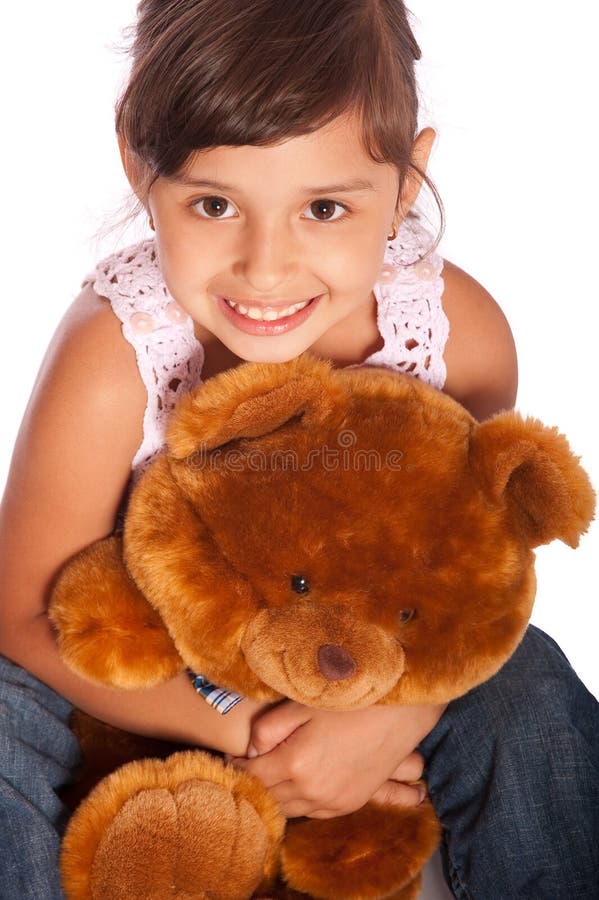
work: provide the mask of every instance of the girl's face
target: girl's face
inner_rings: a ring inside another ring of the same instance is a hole
[[[241,359],[262,362],[284,362],[313,347],[319,339],[364,321],[374,302],[372,292],[382,264],[386,241],[393,223],[399,224],[398,200],[407,211],[418,188],[408,180],[399,199],[399,176],[394,166],[372,162],[362,146],[354,119],[341,117],[316,132],[267,147],[223,146],[193,154],[183,174],[170,178],[159,177],[150,190],[148,205],[154,222],[162,272],[170,293],[202,330],[207,330]],[[234,310],[227,301],[238,304]]]

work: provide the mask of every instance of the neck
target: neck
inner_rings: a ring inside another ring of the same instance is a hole
[[[367,302],[331,328],[309,348],[310,352],[317,357],[331,360],[336,367],[341,368],[345,366],[360,364],[371,355],[382,348],[384,343],[379,332],[377,322],[377,313],[378,305],[373,291]]]

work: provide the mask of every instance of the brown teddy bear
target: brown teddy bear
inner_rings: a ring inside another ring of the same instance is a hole
[[[454,400],[411,377],[367,366],[337,369],[306,354],[285,364],[248,363],[217,376],[181,400],[172,418],[165,451],[153,463],[132,492],[123,533],[92,545],[68,563],[57,584],[50,606],[64,660],[85,678],[124,689],[151,686],[189,668],[217,684],[257,700],[295,699],[303,704],[344,711],[376,703],[413,704],[448,702],[496,673],[518,645],[527,626],[535,593],[534,547],[558,538],[574,547],[592,518],[595,495],[562,434],[510,411],[479,424]],[[147,900],[310,896],[330,900],[417,897],[422,867],[437,846],[440,828],[429,801],[414,809],[368,804],[357,812],[334,819],[285,820],[260,782],[202,751],[190,750],[166,758],[135,761],[101,781],[73,815],[63,846],[63,879],[68,900]]]

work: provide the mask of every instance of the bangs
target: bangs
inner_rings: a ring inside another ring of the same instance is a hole
[[[243,3],[220,0],[142,2],[140,6],[130,82],[117,106],[117,131],[155,176],[170,177],[180,172],[194,152],[218,146],[270,145],[317,130],[345,113],[355,113],[360,123],[365,151],[377,162],[393,163],[403,175],[407,171],[417,126],[418,106],[413,65],[421,53],[410,29],[402,2],[388,0],[255,0]]]

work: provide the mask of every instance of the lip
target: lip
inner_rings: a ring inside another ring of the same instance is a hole
[[[282,334],[294,329],[300,325],[314,312],[323,294],[311,299],[307,306],[292,315],[270,322],[251,319],[240,314],[230,306],[222,296],[216,297],[220,309],[230,322],[238,329],[248,334],[265,336]],[[271,308],[276,309],[277,307],[274,303]],[[268,308],[269,304],[264,304],[264,308]]]
[[[301,302],[305,300],[291,299],[287,300],[269,301],[264,299],[255,301],[246,299],[236,299],[227,295],[226,299],[230,301],[248,308],[255,307],[264,310],[271,310],[280,311]]]

